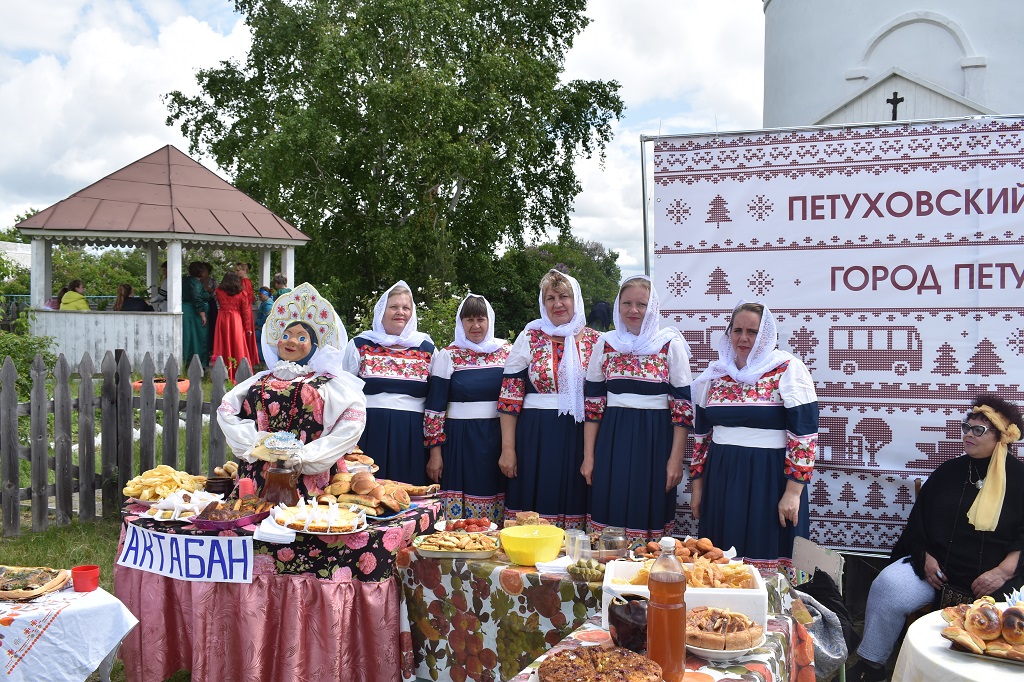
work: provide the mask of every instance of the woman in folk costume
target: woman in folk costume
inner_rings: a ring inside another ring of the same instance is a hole
[[[580,471],[583,460],[584,382],[592,351],[599,337],[598,332],[587,327],[579,284],[576,279],[552,269],[541,279],[539,299],[540,318],[529,323],[516,340],[507,360],[498,410],[501,415],[502,451],[498,466],[509,479],[506,495],[506,518],[514,518],[519,511],[536,511],[549,520],[566,528],[583,529],[586,524],[587,484]]]
[[[410,287],[403,281],[399,281],[384,293],[375,305],[372,329],[359,334],[346,346],[343,369],[363,379],[367,405],[367,427],[359,444],[360,448],[379,465],[379,477],[420,485],[427,483],[424,437],[424,411],[435,347],[428,335],[417,331],[417,315]]]
[[[624,278],[613,308],[614,329],[602,335],[593,351],[585,387],[587,421],[584,427],[584,460],[581,472],[591,486],[588,518],[590,531],[599,531],[608,525],[624,527],[629,537],[653,539],[672,534],[676,504],[676,486],[682,481],[684,449],[688,429],[692,427],[691,378],[688,345],[675,327],[659,328],[660,312],[658,296],[648,276],[636,276]]]
[[[257,365],[257,355],[250,355],[250,346],[248,342],[252,337],[252,330],[246,327],[244,321],[244,310],[250,306],[247,298],[243,290],[240,277],[231,271],[224,275],[220,284],[215,291],[218,313],[216,318],[213,351],[211,357],[211,364],[219,357],[223,358],[230,380],[234,383],[236,370],[244,358],[252,369]]]
[[[720,547],[734,546],[741,557],[772,562],[791,556],[795,536],[807,537],[809,529],[807,485],[812,476],[818,441],[818,403],[813,381],[805,365],[793,355],[777,348],[778,337],[772,312],[763,304],[740,301],[718,346],[719,357],[692,384],[692,396],[695,409],[693,457],[691,463],[692,494],[691,508],[699,523],[699,535],[711,538]]]
[[[501,433],[497,404],[501,388],[505,362],[512,346],[507,341],[494,336],[494,310],[484,297],[470,294],[460,304],[456,318],[454,343],[436,353],[426,405],[424,424],[425,443],[431,449],[426,471],[429,478],[442,484],[444,510],[446,518],[485,517],[498,524],[503,519],[505,480],[497,466],[501,451]]]
[[[362,434],[365,422],[365,403],[361,381],[342,371],[342,349],[347,341],[347,333],[330,303],[323,299],[312,285],[303,282],[289,299],[277,302],[263,329],[262,343],[269,370],[261,372],[239,384],[227,394],[218,410],[218,420],[227,442],[239,463],[239,475],[255,478],[258,491],[263,488],[265,472],[272,464],[261,460],[266,449],[256,447],[266,435],[286,432],[291,434],[304,444],[291,463],[300,470],[299,491],[303,496],[321,494],[335,472],[346,470],[343,455],[351,451]]]

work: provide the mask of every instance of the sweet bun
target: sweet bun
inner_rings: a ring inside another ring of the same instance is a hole
[[[979,599],[968,609],[965,619],[965,629],[985,641],[993,640],[1000,636],[1002,625],[999,610],[991,603]]]
[[[316,498],[317,502],[325,504],[333,503],[337,503],[337,499],[334,495],[325,493],[320,495]]]
[[[708,552],[714,549],[714,543],[710,539],[705,537],[697,540],[696,547],[700,552]]]
[[[354,493],[362,495],[366,494],[373,490],[377,484],[375,479],[370,472],[360,472],[353,475],[351,482],[351,488]]]
[[[953,642],[968,651],[977,654],[981,654],[985,652],[985,642],[976,635],[964,629],[952,625],[945,628],[941,631],[941,636]]]
[[[388,494],[383,494],[379,501],[385,508],[393,512],[398,512],[401,510],[401,506],[393,496]]]
[[[1017,606],[1006,608],[1002,615],[1001,626],[1001,633],[1004,640],[1009,643],[1015,645],[1019,645],[1024,644],[1024,608]]]
[[[385,487],[379,483],[373,488],[372,488],[368,494],[378,500],[381,500],[385,495]]]
[[[411,500],[407,491],[403,488],[400,487],[390,493],[403,509],[408,509],[411,505]]]

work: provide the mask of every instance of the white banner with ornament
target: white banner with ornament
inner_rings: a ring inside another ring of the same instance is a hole
[[[899,536],[914,499],[915,479],[925,479],[938,464],[962,453],[959,425],[971,400],[981,392],[994,392],[1011,401],[1024,401],[1019,381],[1024,372],[1024,119],[988,117],[964,120],[656,138],[654,143],[653,270],[666,323],[680,327],[692,348],[694,376],[711,361],[732,307],[739,299],[763,300],[777,317],[781,347],[803,359],[815,379],[821,412],[818,461],[810,491],[811,539],[827,547],[857,550],[888,550]],[[677,533],[696,532],[685,491],[679,498]]]

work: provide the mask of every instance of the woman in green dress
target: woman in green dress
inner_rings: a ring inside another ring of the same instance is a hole
[[[203,264],[199,262],[191,262],[188,267],[188,275],[182,279],[182,308],[183,312],[182,323],[183,338],[182,353],[182,370],[186,371],[194,355],[198,355],[203,366],[209,366],[209,355],[207,347],[207,303],[210,297],[203,285],[201,279],[205,272]]]

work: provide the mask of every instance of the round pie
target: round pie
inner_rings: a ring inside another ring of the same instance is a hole
[[[539,682],[662,682],[662,672],[660,666],[655,662],[641,655],[624,648],[579,647],[574,649],[559,651],[550,655],[542,661],[538,669]]]
[[[719,608],[700,606],[689,611],[687,617],[687,643],[696,647],[712,650],[738,650],[749,649],[759,645],[763,637],[763,627],[743,614]]]

